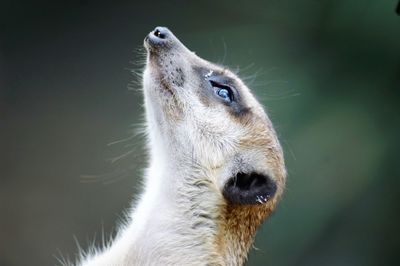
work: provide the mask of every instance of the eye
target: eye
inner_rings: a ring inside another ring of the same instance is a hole
[[[224,101],[230,102],[232,101],[231,98],[231,94],[227,89],[223,88],[217,90],[217,95],[221,97]]]
[[[229,86],[222,84],[220,84],[214,81],[210,81],[211,84],[214,89],[215,87],[215,92],[218,97],[219,97],[224,101],[228,103],[232,102],[234,100],[233,98],[233,94],[232,90]]]

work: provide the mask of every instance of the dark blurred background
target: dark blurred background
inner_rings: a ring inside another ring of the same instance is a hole
[[[0,2],[0,266],[58,264],[56,257],[67,256],[73,259],[77,251],[75,238],[85,249],[90,242],[101,240],[102,231],[110,237],[131,199],[140,189],[139,183],[145,163],[142,137],[131,137],[142,121],[142,98],[137,78],[131,71],[140,72],[143,66],[142,42],[145,35],[157,25],[167,26],[191,49],[206,59],[240,69],[239,73],[267,108],[284,147],[289,175],[285,196],[277,211],[259,232],[248,265],[398,265],[400,202],[399,138],[400,134],[400,16],[395,14],[397,0],[340,0],[196,1],[117,1],[106,3],[92,0],[72,1],[16,1]]]

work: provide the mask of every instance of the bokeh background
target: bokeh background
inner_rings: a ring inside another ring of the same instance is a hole
[[[140,72],[143,66],[142,42],[145,35],[157,25],[167,26],[190,48],[204,58],[235,68],[266,107],[283,144],[289,173],[286,193],[276,213],[264,224],[257,237],[248,265],[398,265],[400,193],[399,141],[400,129],[400,17],[395,12],[397,0],[343,0],[175,1],[116,1],[105,3],[93,0],[71,1],[14,1],[0,2],[0,265],[56,265],[61,254],[73,259],[77,251],[76,240],[84,249],[92,242],[100,242],[102,231],[110,237],[131,199],[140,189],[139,183],[145,163],[142,137],[131,137],[142,121],[142,98],[137,78],[131,71]]]

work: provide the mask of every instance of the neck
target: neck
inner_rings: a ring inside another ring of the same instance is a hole
[[[263,206],[235,206],[227,205],[220,192],[211,182],[211,177],[206,173],[183,165],[179,168],[172,170],[174,167],[158,164],[154,164],[148,169],[145,191],[139,203],[132,216],[132,223],[131,228],[135,228],[135,248],[138,252],[136,259],[144,263],[150,261],[157,261],[162,264],[176,264],[189,265],[198,260],[201,264],[222,265],[240,265],[244,264],[255,234],[258,227],[266,217],[270,211]]]

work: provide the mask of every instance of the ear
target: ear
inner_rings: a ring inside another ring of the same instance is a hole
[[[239,173],[234,176],[227,181],[224,187],[223,192],[224,197],[232,204],[247,205],[264,204],[275,195],[277,188],[276,184],[270,177],[256,173],[252,172],[253,173]]]

